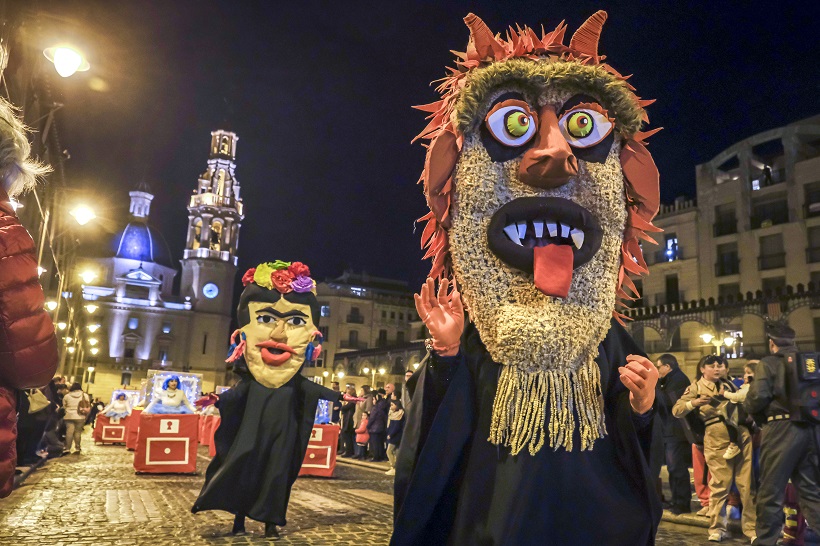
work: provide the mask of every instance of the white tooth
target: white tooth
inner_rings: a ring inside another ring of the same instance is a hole
[[[522,244],[519,237],[517,227],[514,223],[505,227],[504,231],[513,243],[520,245]]]
[[[575,245],[579,250],[582,246],[584,241],[584,232],[578,229],[573,229],[571,232],[571,236]]]
[[[565,238],[569,238],[570,226],[561,224],[561,237]]]
[[[558,231],[557,224],[555,223],[548,222],[547,225],[548,230],[551,237],[556,237],[558,233]]]
[[[524,220],[523,222],[517,222],[518,235],[520,239],[524,239],[526,235],[527,228],[527,224]]]
[[[536,238],[542,238],[543,236],[544,226],[544,222],[542,221],[534,220],[533,223]]]

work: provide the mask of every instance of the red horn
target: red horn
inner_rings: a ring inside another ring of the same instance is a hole
[[[463,20],[470,30],[471,39],[475,50],[478,55],[478,60],[483,60],[489,58],[495,60],[499,60],[505,58],[505,49],[503,45],[498,42],[486,24],[479,17],[470,12]]]
[[[597,61],[598,55],[598,44],[603,25],[607,18],[607,14],[604,10],[599,10],[585,21],[573,35],[570,41],[569,48],[592,57]]]

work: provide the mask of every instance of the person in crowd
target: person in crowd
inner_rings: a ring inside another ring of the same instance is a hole
[[[356,403],[352,401],[345,401],[341,403],[340,416],[340,429],[341,457],[353,457],[355,449],[355,435],[354,416],[356,408]],[[354,387],[350,386],[345,390],[347,394],[352,397],[356,396],[356,392]]]
[[[668,471],[671,494],[670,511],[676,515],[691,512],[691,489],[688,469],[691,465],[691,445],[686,436],[680,421],[672,416],[671,409],[690,384],[690,380],[681,369],[675,356],[667,353],[660,356],[655,363],[659,373],[659,387],[663,396],[659,400],[663,402],[660,413],[663,424],[663,433],[666,463]]]
[[[396,387],[394,383],[387,383],[384,388],[386,400],[390,403],[393,399],[397,400],[398,398],[396,391]]]
[[[103,409],[101,413],[107,417],[121,419],[131,415],[132,409],[125,393],[119,393],[114,401]]]
[[[341,399],[333,403],[331,409],[331,424],[340,424],[340,414],[342,403]],[[338,381],[332,381],[331,384],[331,390],[336,392],[340,392],[340,386]],[[355,393],[353,396],[355,397]]]
[[[402,406],[405,412],[408,412],[410,408],[410,394],[407,385],[408,380],[413,376],[414,371],[409,369],[405,372],[404,379],[404,384],[402,390],[401,396],[401,400]]]
[[[84,393],[80,384],[76,382],[71,385],[68,393],[63,400],[63,406],[65,410],[64,420],[66,425],[66,452],[80,454],[81,452],[81,438],[87,415],[90,413],[90,401],[88,395]],[[72,451],[72,446],[76,448],[76,452]]]
[[[761,441],[760,468],[761,474],[757,497],[757,526],[758,536],[754,546],[774,546],[781,534],[785,490],[790,478],[796,489],[803,515],[811,528],[820,529],[820,468],[818,464],[820,435],[820,426],[808,410],[792,402],[800,397],[800,382],[786,381],[787,376],[799,378],[794,329],[784,324],[773,323],[766,326],[770,356],[764,357],[758,364],[744,403],[746,411],[764,423]]]
[[[0,98],[0,242],[0,349],[0,498],[8,496],[12,489],[16,463],[17,405],[15,390],[36,388],[46,385],[57,369],[58,363],[57,340],[51,318],[44,308],[45,300],[39,277],[34,241],[18,219],[11,200],[20,197],[35,187],[38,178],[46,174],[49,169],[29,158],[31,149],[25,127],[15,114],[14,106]]]
[[[51,459],[63,456],[65,453],[65,443],[60,439],[59,432],[59,428],[62,422],[60,415],[62,408],[51,411],[45,426],[44,433],[38,446],[38,452],[45,452],[48,459]]]
[[[142,413],[148,414],[192,414],[196,412],[196,408],[191,403],[183,389],[181,389],[181,382],[179,376],[172,375],[163,382],[162,389],[158,396],[154,396],[152,400]]]
[[[374,462],[379,462],[387,460],[385,445],[388,414],[389,410],[389,403],[386,398],[386,394],[384,389],[379,389],[376,395],[374,404],[370,414],[367,430],[370,437],[370,456]]]
[[[98,397],[96,397],[92,405],[91,412],[87,421],[93,428],[96,423],[96,419],[97,415],[103,411],[106,406],[104,402]]]
[[[392,400],[390,403],[390,410],[388,416],[387,437],[387,456],[390,463],[390,469],[385,473],[388,475],[395,475],[395,465],[397,453],[400,444],[405,422],[405,418],[403,408],[399,400]]]
[[[725,459],[723,455],[729,443],[728,431],[723,425],[727,400],[718,398],[720,378],[719,364],[720,358],[710,355],[701,359],[699,366],[702,376],[690,385],[671,409],[675,417],[682,418],[691,412],[697,412],[697,417],[702,420],[705,427],[704,440],[704,453],[711,475],[709,484],[710,490],[710,503],[709,510],[710,524],[708,532],[708,541],[719,542],[727,538],[726,521],[720,514],[726,503],[731,485],[735,482],[740,492],[744,507],[741,523],[743,532],[748,538],[755,540],[755,522],[754,503],[751,492],[751,441],[749,433],[745,428],[741,428],[739,438],[742,455],[733,459]]]
[[[355,430],[356,435],[355,439],[356,441],[355,454],[353,458],[359,460],[365,460],[367,453],[367,447],[370,439],[367,430],[368,425],[369,413],[365,411],[362,412],[360,424]]]
[[[358,397],[365,400],[357,403],[354,415],[354,426],[358,429],[360,425],[363,412],[368,411],[368,415],[371,410],[374,402],[374,395],[369,385],[362,385],[359,390]]]
[[[39,462],[38,446],[43,436],[49,417],[56,407],[45,395],[42,389],[30,389],[21,392],[18,404],[18,432],[16,444],[17,458],[17,466],[28,466]]]

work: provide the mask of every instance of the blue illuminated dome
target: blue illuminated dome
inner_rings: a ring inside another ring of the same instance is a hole
[[[159,231],[142,221],[132,220],[113,238],[111,248],[114,253],[114,257],[131,259],[142,262],[152,262],[169,267],[173,267],[170,250],[165,239]]]

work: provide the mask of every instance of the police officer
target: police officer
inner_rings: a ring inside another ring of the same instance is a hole
[[[792,419],[786,378],[787,368],[785,355],[796,352],[794,329],[782,324],[770,324],[765,328],[771,354],[758,363],[744,406],[747,412],[757,416],[760,421],[764,420],[761,444],[760,465],[761,474],[757,497],[757,540],[752,543],[756,546],[775,546],[780,536],[783,518],[782,513],[786,485],[790,478],[798,491],[799,503],[810,526],[820,529],[820,467],[818,463],[817,444],[820,426]]]

